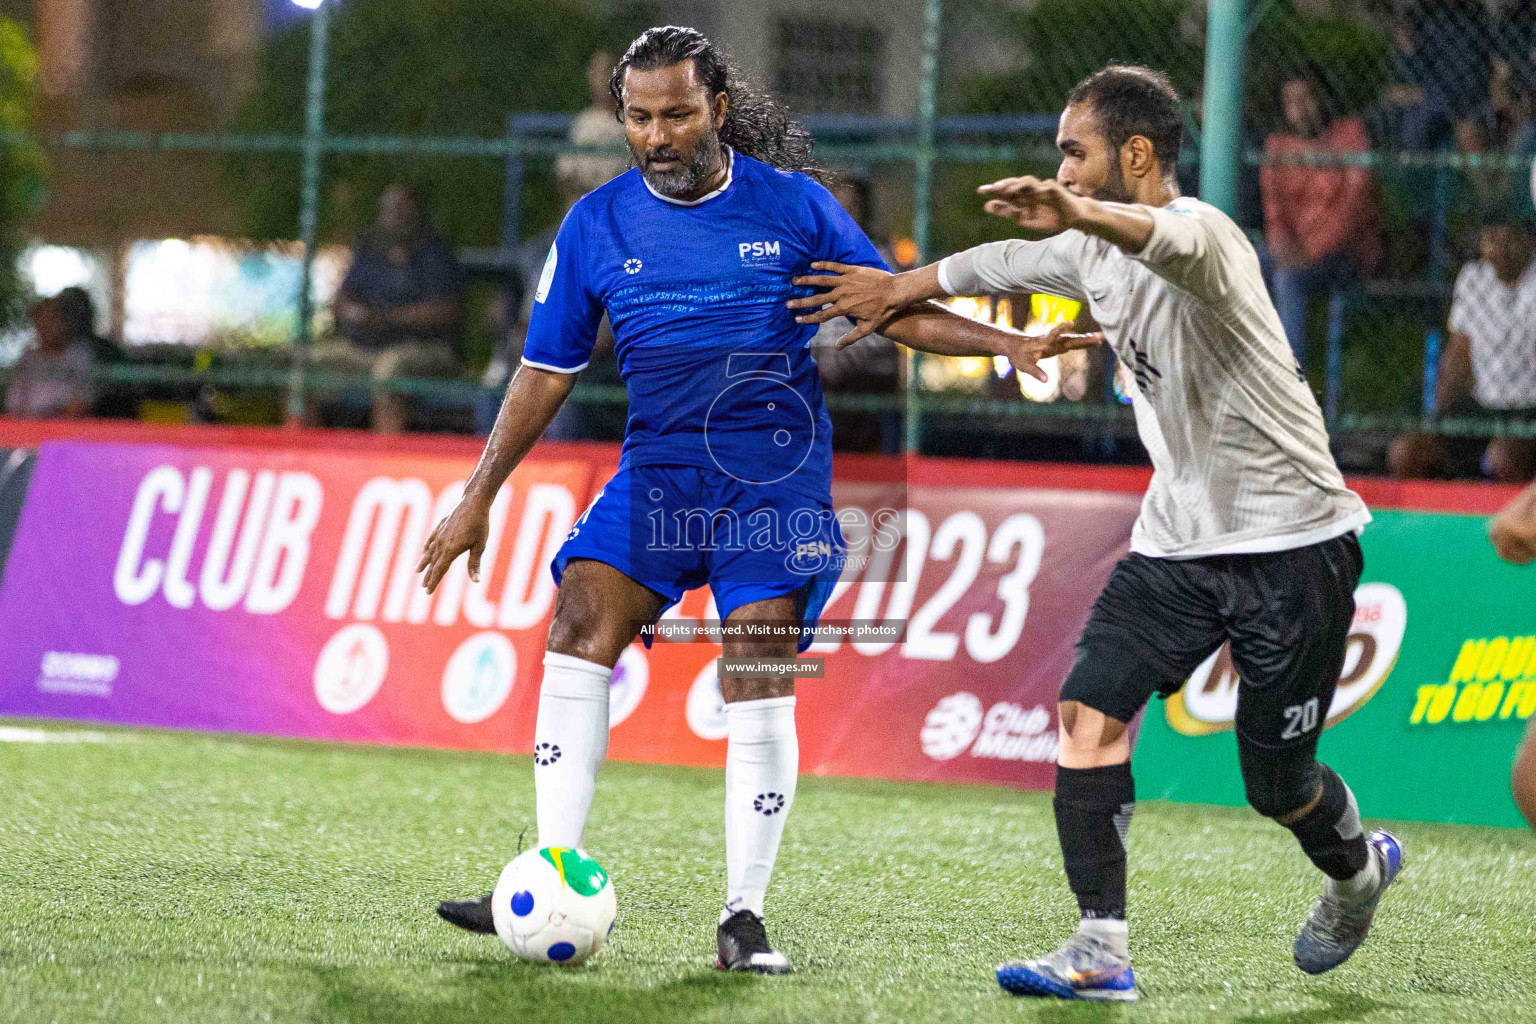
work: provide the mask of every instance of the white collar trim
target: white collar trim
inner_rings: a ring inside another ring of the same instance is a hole
[[[733,181],[734,165],[734,151],[729,147],[724,147],[727,159],[727,172],[724,182],[715,190],[695,200],[683,200],[667,196],[654,189],[642,174],[642,181],[649,192],[657,198],[670,204],[687,207],[694,207],[707,202],[721,195],[729,189]]]

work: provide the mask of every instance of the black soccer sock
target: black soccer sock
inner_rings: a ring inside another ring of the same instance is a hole
[[[1126,918],[1127,861],[1124,843],[1135,801],[1134,784],[1129,762],[1088,769],[1058,768],[1053,807],[1068,880],[1084,918]]]
[[[1287,824],[1312,862],[1327,875],[1336,880],[1348,880],[1366,867],[1369,855],[1357,805],[1352,793],[1341,778],[1329,767],[1318,762],[1316,776],[1322,785],[1322,794],[1313,808],[1300,818]]]

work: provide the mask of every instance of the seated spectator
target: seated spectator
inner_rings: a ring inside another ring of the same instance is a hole
[[[121,350],[115,342],[97,333],[95,305],[89,293],[81,286],[71,286],[63,289],[53,298],[62,319],[70,342],[84,342],[90,349],[96,363],[101,364],[116,362],[122,358]]]
[[[503,342],[487,367],[481,381],[483,387],[494,390],[483,395],[476,408],[476,429],[483,436],[491,432],[506,388],[521,362],[522,353],[534,306],[537,286],[558,232],[558,219],[543,232],[521,243],[515,251],[513,263],[519,282],[503,312],[508,324],[501,333]],[[542,436],[547,440],[575,441],[592,438],[591,409],[574,397],[562,404]],[[606,313],[601,319],[587,369],[582,371],[580,380],[590,383],[620,383],[613,356],[613,337]],[[559,176],[562,198],[562,215],[585,193],[575,190],[581,186],[580,176]]]
[[[900,359],[894,344],[879,334],[871,335],[846,348],[838,349],[837,342],[853,328],[845,318],[821,324],[811,341],[811,353],[817,365],[822,386],[827,393],[858,393],[895,394],[899,391]],[[844,410],[832,410],[833,450],[859,452],[893,451],[899,432],[900,415]],[[834,180],[830,189],[846,212],[867,232],[888,265],[897,266],[889,244],[870,230],[869,219],[873,191],[867,178],[851,175]]]
[[[353,248],[351,265],[336,295],[333,307],[338,338],[316,346],[313,359],[323,369],[367,371],[376,381],[396,377],[451,377],[459,372],[458,342],[462,312],[463,273],[451,249],[428,224],[420,192],[403,183],[392,184],[383,193],[377,225]],[[372,397],[372,426],[379,433],[399,433],[407,430],[411,406],[408,394],[379,388]]]
[[[80,418],[87,415],[94,395],[92,376],[93,359],[89,343],[71,339],[57,299],[45,299],[33,304],[28,311],[36,332],[36,344],[24,351],[13,368],[6,396],[6,415],[21,418]]]
[[[1456,280],[1448,326],[1448,342],[1442,352],[1436,384],[1436,413],[1445,416],[1501,416],[1536,417],[1536,266],[1530,229],[1509,216],[1488,222],[1479,234],[1480,259],[1466,264]],[[1410,435],[1395,439],[1389,450],[1389,469],[1397,478],[1423,477],[1478,470],[1502,483],[1528,480],[1536,469],[1536,442],[1523,438],[1495,437],[1484,446],[1479,438],[1451,441],[1436,435]]]
[[[70,344],[82,343],[89,347],[96,367],[106,366],[121,362],[124,357],[121,348],[111,339],[97,332],[95,305],[89,293],[82,287],[72,286],[63,289],[54,297]],[[133,418],[137,413],[138,402],[130,390],[99,385],[89,415],[100,417]]]
[[[616,61],[612,53],[600,49],[591,56],[586,72],[591,102],[573,121],[568,138],[570,142],[581,145],[611,145],[622,153],[627,136],[616,114],[617,105],[610,91],[610,81]],[[630,159],[624,155],[609,156],[568,155],[559,157],[556,163],[556,173],[562,192],[578,198],[604,184],[630,167]]]
[[[1298,76],[1282,84],[1282,104],[1287,130],[1267,137],[1261,179],[1267,247],[1274,261],[1273,284],[1275,302],[1285,333],[1299,364],[1303,362],[1308,301],[1316,290],[1344,285],[1372,272],[1380,255],[1377,199],[1372,171],[1362,166],[1326,162],[1327,157],[1368,152],[1370,147],[1362,119],[1354,116],[1325,122],[1317,84],[1311,77]],[[1309,157],[1326,159],[1315,166],[1304,161]]]

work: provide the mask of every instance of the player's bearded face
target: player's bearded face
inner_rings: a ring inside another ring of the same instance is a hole
[[[1068,105],[1062,116],[1058,133],[1058,145],[1063,155],[1056,179],[1072,193],[1101,201],[1116,202],[1132,202],[1133,198],[1126,184],[1118,153],[1111,147],[1099,128],[1092,109],[1082,105]]]
[[[681,141],[670,141],[654,146],[637,147],[632,136],[630,140],[630,150],[635,164],[651,187],[663,195],[675,197],[685,196],[696,191],[701,183],[718,168],[722,153],[722,148],[718,133],[712,125],[694,140],[691,151],[686,151]]]
[[[721,168],[722,146],[718,132],[725,115],[727,101],[724,93],[713,96],[699,80],[694,62],[684,63],[646,70],[626,69],[624,81],[623,123],[632,160],[652,189],[665,196],[688,199]]]

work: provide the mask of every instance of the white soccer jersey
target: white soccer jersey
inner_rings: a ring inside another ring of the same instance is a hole
[[[1236,224],[1216,208],[1189,197],[1160,208],[1144,207],[1154,218],[1154,232],[1141,253],[1130,255],[1107,241],[1073,230],[1039,242],[1013,240],[982,245],[945,259],[938,270],[940,285],[952,295],[1040,292],[1085,301],[1133,381],[1128,385],[1140,437],[1151,458],[1155,472],[1132,535],[1132,550],[1147,556],[1177,558],[1289,550],[1357,531],[1371,519],[1363,501],[1347,487],[1332,457],[1320,409],[1298,369],[1264,284],[1255,250]]]

